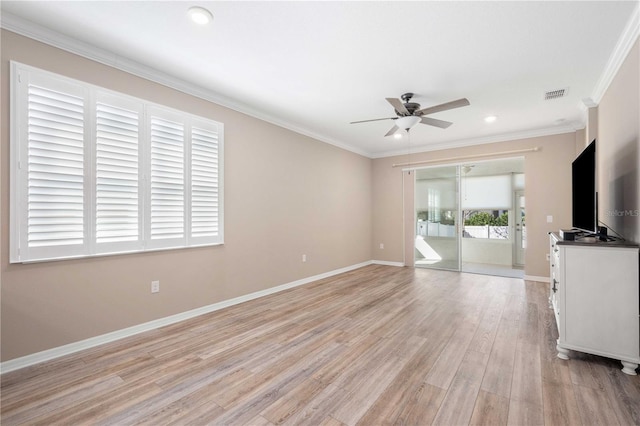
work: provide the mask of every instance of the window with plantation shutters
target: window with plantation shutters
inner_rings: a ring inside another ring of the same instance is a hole
[[[11,149],[16,158],[10,164],[19,181],[19,194],[11,193],[11,218],[20,224],[11,234],[15,240],[21,242],[20,247],[12,248],[12,253],[33,257],[49,257],[55,252],[68,257],[82,253],[86,248],[86,223],[84,214],[85,198],[85,114],[86,110],[85,93],[80,85],[52,81],[34,76],[33,78],[23,78],[20,83],[22,97],[19,104],[23,114],[17,124],[19,129],[11,129],[13,135],[19,130],[23,136],[21,150]]]
[[[138,247],[141,240],[140,191],[139,140],[140,115],[136,104],[121,107],[122,103],[114,99],[99,99],[96,104],[96,174],[95,233],[97,246],[114,245]]]
[[[84,143],[83,114],[84,107],[82,98],[33,85],[28,86],[28,131],[29,137],[27,166],[28,170],[28,247],[38,247],[64,245],[77,245],[84,243],[84,228],[83,215],[84,197],[83,190],[84,162],[83,147]]]
[[[185,238],[185,154],[185,133],[184,124],[152,115],[150,121],[151,162],[150,171],[150,236],[152,240],[168,240]]]
[[[11,104],[10,261],[15,263],[218,244],[223,244],[223,127],[221,123],[188,114],[17,63],[11,61]]]
[[[217,126],[198,126],[206,123],[198,123],[192,128],[191,136],[191,237],[195,239],[202,238],[216,238],[220,232],[220,213],[219,168],[218,131]]]

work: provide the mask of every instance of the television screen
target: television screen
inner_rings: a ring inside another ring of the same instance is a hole
[[[596,180],[596,142],[595,140],[572,162],[572,226],[578,229],[593,232],[597,231],[597,203]]]

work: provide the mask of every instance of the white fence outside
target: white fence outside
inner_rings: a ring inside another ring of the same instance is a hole
[[[465,226],[463,236],[467,238],[477,238],[500,239],[509,239],[509,226],[493,226],[485,225],[483,226]]]
[[[463,238],[503,239],[508,239],[510,238],[508,226],[492,226],[487,225],[483,226],[464,226]],[[425,237],[455,237],[455,225],[447,225],[436,222],[418,220],[417,227],[417,235]]]

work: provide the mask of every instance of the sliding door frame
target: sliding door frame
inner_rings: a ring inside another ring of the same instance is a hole
[[[443,269],[455,271],[462,271],[462,263],[463,259],[462,246],[462,234],[464,227],[462,223],[462,207],[461,203],[462,189],[462,182],[461,175],[462,167],[470,162],[462,163],[429,165],[425,166],[408,167],[403,169],[403,214],[404,266],[415,266],[415,243],[417,235],[416,187],[416,177],[418,171],[426,169],[433,169],[447,167],[456,167],[456,208],[455,233],[457,241],[457,269],[447,268],[429,267],[433,269]],[[526,157],[506,157],[473,161],[473,163],[477,163],[490,162],[520,158],[524,161]],[[525,266],[523,265],[516,265],[515,249],[516,239],[515,232],[513,232],[512,243],[514,252],[512,260],[513,266]],[[516,215],[517,207],[513,203],[510,216]],[[524,189],[513,189],[512,197],[516,192],[521,191],[524,197]],[[510,220],[511,230],[515,231],[515,222],[511,222],[514,218]]]
[[[404,254],[404,262],[405,266],[416,266],[415,257],[415,247],[417,235],[416,228],[417,221],[416,200],[416,178],[418,170],[445,168],[455,168],[455,210],[455,222],[456,266],[452,268],[446,267],[427,267],[433,269],[440,269],[460,272],[462,268],[462,246],[461,231],[462,233],[461,219],[461,164],[444,164],[442,165],[427,166],[403,169],[403,201],[404,205],[403,214]]]

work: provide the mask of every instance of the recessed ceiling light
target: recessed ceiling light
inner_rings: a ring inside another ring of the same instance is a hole
[[[206,9],[196,6],[194,6],[188,9],[188,14],[192,21],[200,25],[205,25],[209,23],[209,22],[213,20],[213,15]]]
[[[485,122],[490,123],[495,122],[497,120],[497,116],[493,115],[485,117]]]

